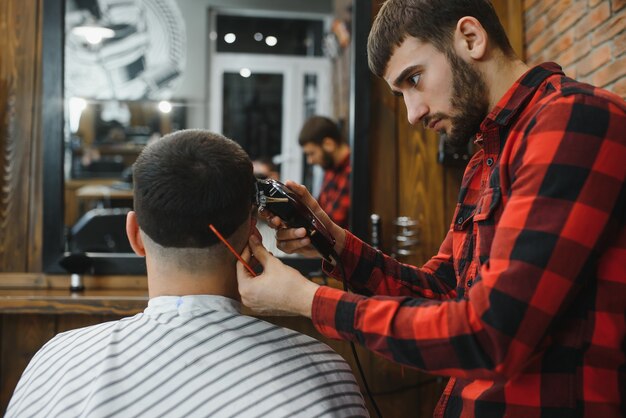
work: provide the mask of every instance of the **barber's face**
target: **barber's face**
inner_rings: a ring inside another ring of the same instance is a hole
[[[458,144],[464,144],[479,130],[480,124],[488,112],[488,88],[480,73],[452,52],[447,56],[432,45],[409,36],[393,53],[383,76],[395,94],[403,97],[407,110],[409,123],[413,125],[422,122],[425,127],[446,134],[449,141]]]
[[[317,165],[321,166],[324,170],[328,170],[334,166],[334,162],[331,153],[323,148],[322,146],[312,143],[308,143],[303,145],[303,151],[306,157],[308,164],[313,165]]]

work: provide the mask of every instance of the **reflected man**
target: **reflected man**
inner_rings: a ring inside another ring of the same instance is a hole
[[[350,177],[351,173],[350,154],[350,148],[336,123],[327,117],[313,116],[307,120],[300,131],[299,142],[302,147],[308,163],[312,165],[319,165],[324,171],[324,177],[320,193],[317,199],[322,208],[336,224],[344,228],[349,227],[349,215],[351,203],[350,190]]]

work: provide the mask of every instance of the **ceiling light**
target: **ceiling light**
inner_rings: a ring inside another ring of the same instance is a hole
[[[104,39],[112,38],[115,36],[115,32],[112,29],[99,26],[77,26],[72,29],[72,33],[78,36],[85,38],[90,44],[95,45],[100,43]]]
[[[245,78],[247,78],[251,76],[251,70],[247,68],[242,68],[240,71],[240,75]]]
[[[233,33],[228,33],[224,35],[224,41],[229,44],[230,44],[234,43],[236,39],[236,35]]]
[[[171,112],[172,108],[172,104],[168,101],[163,100],[165,101],[160,101],[158,104],[158,108],[162,113],[167,114]]]
[[[256,32],[253,36],[255,41],[262,41],[263,39],[263,34],[259,32]]]
[[[267,45],[272,47],[276,45],[277,43],[277,38],[273,36],[267,36],[265,40],[265,41]]]

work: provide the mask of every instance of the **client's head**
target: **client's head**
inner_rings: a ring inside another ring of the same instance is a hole
[[[133,166],[134,189],[134,212],[129,215],[127,229],[131,243],[137,253],[146,253],[149,277],[151,272],[150,263],[156,264],[160,268],[169,267],[187,274],[201,273],[216,267],[234,266],[236,259],[209,229],[211,223],[240,252],[246,244],[251,226],[251,213],[254,179],[251,161],[245,151],[235,142],[220,135],[202,130],[183,130],[165,136],[144,149]],[[133,235],[141,240],[133,244]]]

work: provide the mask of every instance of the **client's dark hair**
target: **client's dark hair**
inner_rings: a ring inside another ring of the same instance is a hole
[[[144,149],[133,166],[134,189],[134,207],[140,229],[155,242],[163,247],[188,248],[206,248],[218,242],[218,238],[207,227],[211,223],[227,238],[250,217],[254,184],[252,165],[247,153],[235,142],[221,135],[202,130],[183,130],[165,136]]]
[[[317,145],[321,145],[325,137],[329,137],[339,144],[345,142],[341,134],[339,126],[334,121],[329,118],[321,116],[312,116],[306,121],[301,129],[299,136],[299,144],[302,146],[308,143],[312,143]]]

